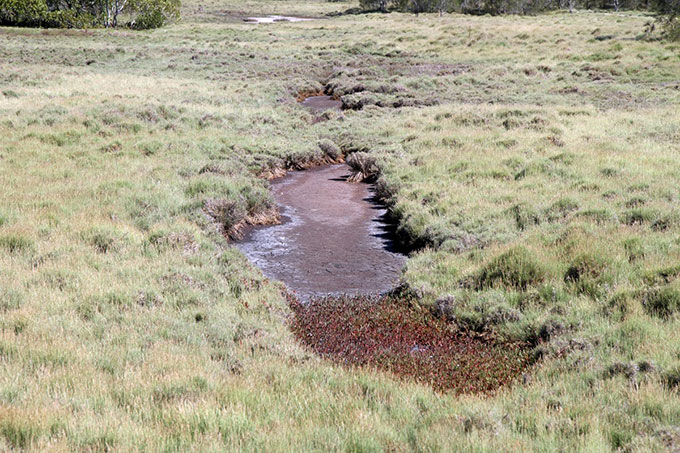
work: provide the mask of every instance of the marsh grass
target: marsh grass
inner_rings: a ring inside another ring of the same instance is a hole
[[[148,33],[126,31],[1,29],[0,181],[0,449],[106,451],[301,450],[542,451],[677,450],[678,400],[678,215],[678,48],[662,41],[635,39],[648,18],[632,13],[558,13],[529,17],[350,15],[316,21],[255,26],[241,22],[242,15],[279,13],[315,16],[352,6],[330,2],[185,2],[182,23]],[[542,343],[533,353],[544,358],[529,377],[489,395],[437,393],[431,386],[370,368],[344,367],[306,351],[287,328],[291,314],[278,284],[267,280],[230,246],[204,207],[214,199],[230,205],[223,227],[271,206],[266,183],[259,177],[338,158],[331,141],[344,156],[359,152],[376,180],[376,193],[388,204],[403,240],[422,249],[410,258],[403,278],[423,308],[443,314],[455,326],[513,341]],[[296,102],[296,94],[309,89],[330,89],[365,105],[319,122]],[[653,363],[654,369],[634,376],[607,372],[614,364]]]

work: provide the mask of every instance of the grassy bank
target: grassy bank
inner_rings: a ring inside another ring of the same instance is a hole
[[[351,3],[270,1],[231,2],[186,2],[181,24],[151,32],[0,29],[0,290],[0,449],[57,450],[343,450],[347,451],[658,450],[680,447],[680,372],[678,234],[680,51],[679,45],[637,38],[648,18],[634,14],[585,13],[519,17],[359,15],[303,23],[254,26],[242,23],[241,15],[279,13],[315,16],[350,7]],[[277,283],[266,280],[223,237],[244,218],[253,218],[273,207],[263,175],[331,157],[329,152],[351,154],[374,174],[404,238],[424,248],[409,260],[404,278],[423,306],[452,325],[518,340],[542,341],[542,363],[526,379],[491,396],[439,393],[427,386],[368,369],[345,368],[321,359],[299,345],[287,327],[291,313]],[[299,92],[319,90],[338,95],[349,109],[319,121],[295,103]]]

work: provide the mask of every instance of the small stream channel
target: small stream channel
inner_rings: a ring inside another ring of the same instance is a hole
[[[369,185],[350,183],[346,180],[350,173],[348,165],[340,164],[289,173],[286,177],[273,181],[271,189],[282,213],[281,225],[254,227],[248,231],[244,239],[235,245],[270,278],[280,280],[302,300],[320,296],[346,294],[374,294],[391,290],[397,281],[407,256],[397,252],[389,226],[385,221],[385,209],[376,203]]]

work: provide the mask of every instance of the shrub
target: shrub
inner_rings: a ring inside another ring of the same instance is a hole
[[[180,11],[180,0],[130,0],[126,3],[117,3],[101,0],[93,0],[78,2],[62,2],[54,0],[0,0],[0,25],[11,25],[35,27],[70,28],[83,28],[91,25],[106,26],[118,26],[118,16],[129,14],[133,19],[130,25],[137,29],[145,29],[161,27],[170,21],[179,19]]]
[[[664,32],[664,37],[672,41],[676,41],[680,40],[680,1],[676,0],[654,0],[650,3],[652,8],[662,15],[658,21],[661,22]]]
[[[50,11],[44,18],[40,26],[51,28],[85,28],[95,24],[95,18],[92,14],[81,11],[72,9],[68,10],[62,10]]]
[[[47,4],[45,0],[0,0],[0,25],[7,25],[30,26],[41,26],[47,17],[48,13]]]
[[[416,13],[458,11],[468,14],[480,15],[487,14],[497,15],[504,14],[528,14],[551,10],[567,8],[571,11],[575,8],[582,9],[613,9],[617,11],[624,9],[654,9],[664,15],[663,24],[673,21],[677,16],[679,7],[677,0],[655,0],[651,2],[642,3],[637,0],[617,0],[613,2],[609,0],[571,0],[567,1],[539,0],[419,0],[360,0],[361,8],[366,11],[378,11],[385,12],[389,9]],[[666,35],[670,37],[670,33],[666,30]]]
[[[536,260],[525,248],[520,246],[512,249],[498,256],[484,267],[479,274],[477,278],[477,287],[481,289],[501,285],[510,288],[524,291],[530,286],[538,284],[544,280],[545,276],[545,271]]]
[[[362,9],[367,10],[378,10],[382,12],[387,12],[388,0],[360,0],[360,5]]]
[[[160,28],[170,21],[177,21],[180,17],[180,0],[134,0],[130,7],[133,14],[134,18],[131,24],[133,28],[141,30],[146,29]]]

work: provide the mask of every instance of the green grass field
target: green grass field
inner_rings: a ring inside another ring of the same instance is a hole
[[[314,22],[245,25],[238,16],[277,13],[319,16],[357,5],[342,2],[186,0],[181,23],[150,32],[0,28],[0,432],[0,450],[101,451],[659,451],[680,449],[680,45],[641,37],[647,16],[631,13],[558,13],[528,17],[489,17],[388,14],[344,15]],[[420,248],[408,261],[403,277],[425,306],[461,328],[539,344],[540,362],[521,380],[490,395],[454,395],[370,369],[345,368],[315,356],[297,343],[288,326],[291,314],[278,283],[266,280],[224,237],[223,232],[243,218],[255,218],[273,206],[263,174],[324,159],[319,142],[329,142],[379,167],[378,185],[405,241]],[[318,91],[326,85],[351,108],[318,123],[295,100],[300,91]],[[217,201],[228,207],[218,226],[204,208]]]

